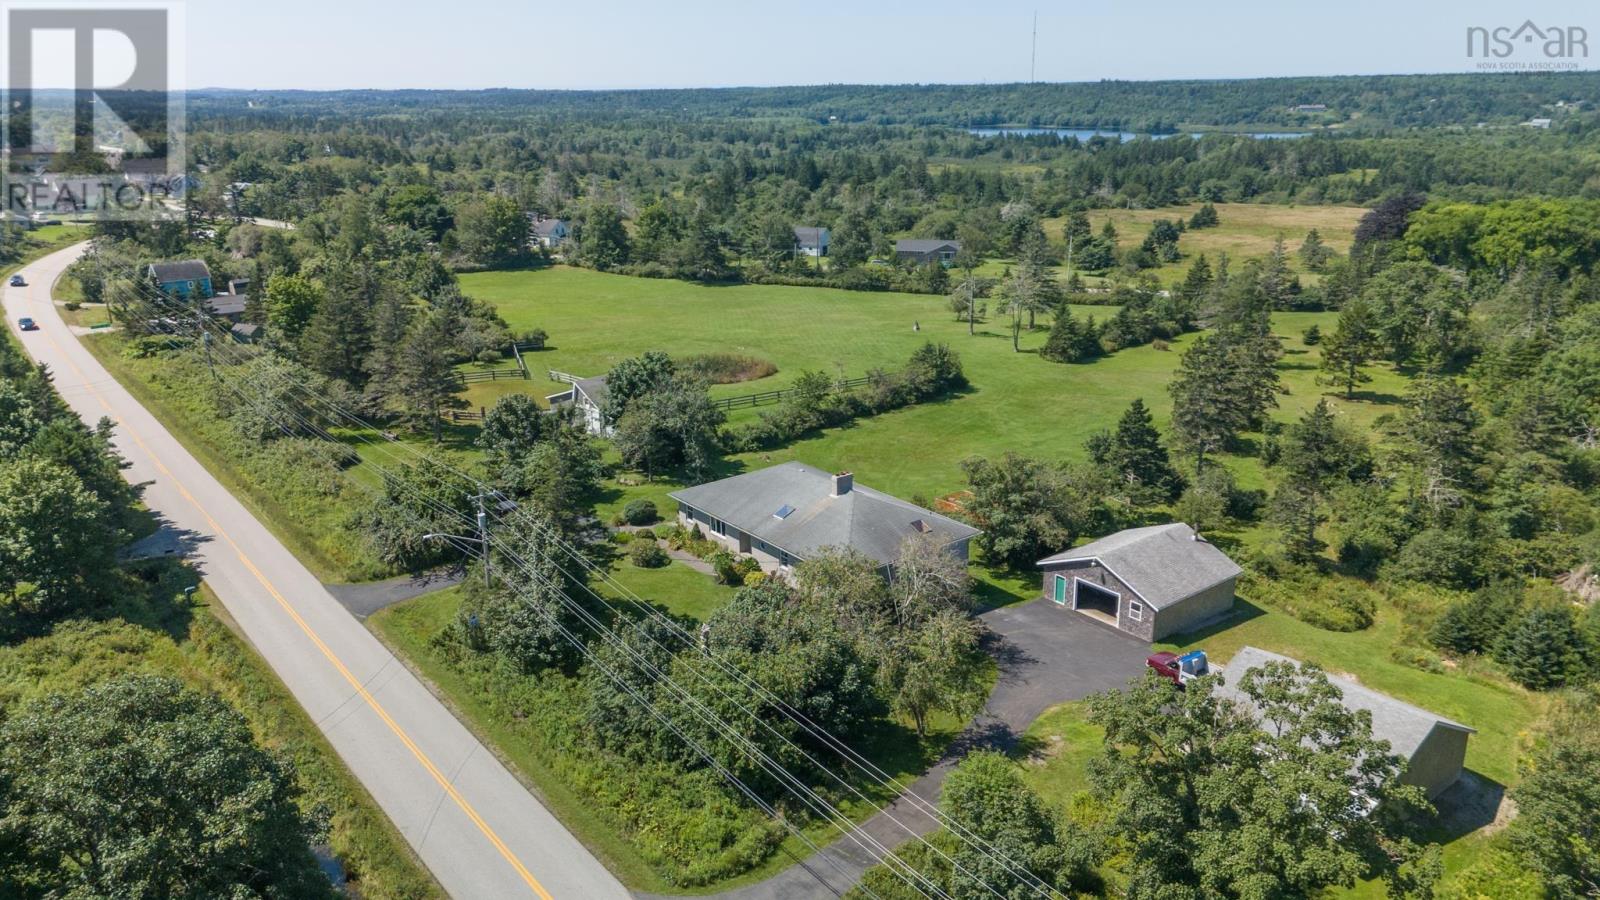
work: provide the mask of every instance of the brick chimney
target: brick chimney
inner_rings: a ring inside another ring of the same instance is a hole
[[[832,497],[839,497],[850,493],[853,487],[853,474],[849,472],[843,472],[832,475],[833,492]]]

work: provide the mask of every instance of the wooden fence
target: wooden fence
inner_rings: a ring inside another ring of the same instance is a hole
[[[482,423],[486,417],[486,408],[480,407],[479,411],[445,410],[442,417],[451,424],[474,423]]]
[[[713,401],[713,405],[724,410],[730,410],[755,407],[761,405],[780,402],[784,397],[795,392],[791,388],[718,399]],[[867,385],[873,380],[868,375],[833,383],[836,390],[845,390]]]
[[[470,370],[462,373],[462,380],[468,384],[508,380],[527,380],[527,374],[525,369],[512,367],[486,370]]]

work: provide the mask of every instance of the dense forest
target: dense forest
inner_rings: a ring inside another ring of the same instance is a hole
[[[1224,128],[1303,127],[1358,121],[1363,127],[1507,124],[1525,120],[1547,105],[1590,99],[1600,87],[1600,73],[1394,75],[1189,81],[1110,81],[1057,84],[959,85],[830,85],[795,87],[663,90],[442,92],[432,91],[281,93],[205,91],[193,95],[194,109],[203,115],[235,109],[247,98],[257,108],[284,118],[341,114],[354,106],[385,116],[406,116],[421,112],[482,110],[498,115],[510,113],[658,116],[689,121],[707,118],[746,120],[777,118],[876,124],[1068,127],[1160,132],[1195,126]],[[1296,112],[1301,105],[1325,105],[1326,111]]]

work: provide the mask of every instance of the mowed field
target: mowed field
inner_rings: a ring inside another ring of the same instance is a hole
[[[971,456],[996,456],[1009,451],[1059,460],[1081,459],[1085,440],[1098,429],[1109,427],[1133,399],[1142,397],[1162,424],[1171,416],[1167,383],[1192,335],[1175,340],[1169,350],[1138,346],[1082,366],[1051,363],[1036,355],[1047,335],[1048,318],[1022,337],[1022,353],[1012,351],[1007,322],[990,318],[971,336],[939,297],[778,286],[708,286],[559,267],[542,271],[471,274],[461,277],[466,293],[494,303],[513,328],[544,327],[550,334],[550,350],[526,356],[535,374],[552,368],[581,376],[601,375],[622,359],[656,348],[677,356],[714,351],[750,354],[775,362],[780,373],[760,381],[714,387],[713,396],[729,396],[784,387],[805,369],[858,376],[875,367],[897,369],[924,340],[945,341],[959,353],[973,387],[960,396],[868,419],[803,440],[783,450],[729,461],[734,469],[795,458],[823,468],[853,470],[864,483],[904,496],[936,497],[962,488],[961,460]],[[1295,415],[1314,404],[1325,389],[1316,383],[1318,350],[1303,346],[1299,335],[1312,324],[1331,330],[1335,316],[1329,313],[1284,313],[1274,319],[1287,344],[1282,369],[1288,393],[1281,397],[1281,417]],[[1406,379],[1393,373],[1379,372],[1362,400],[1336,405],[1362,425],[1387,409]],[[536,378],[472,386],[472,405],[490,405],[499,394],[517,390],[545,396],[561,387]],[[1074,315],[1104,318],[1113,311],[1106,307],[1076,307]],[[1247,461],[1241,461],[1246,482],[1260,480]],[[746,409],[733,414],[735,424],[760,413]]]
[[[1308,231],[1316,229],[1324,242],[1340,255],[1349,251],[1355,226],[1367,209],[1345,206],[1299,206],[1241,203],[1217,203],[1218,227],[1186,231],[1179,242],[1182,259],[1150,270],[1164,285],[1179,282],[1197,256],[1204,254],[1214,267],[1220,255],[1227,254],[1235,266],[1243,260],[1268,256],[1277,237],[1281,236],[1290,255],[1290,264],[1306,284],[1313,283],[1317,276],[1304,270],[1295,254]],[[1109,220],[1118,231],[1119,252],[1140,245],[1156,219],[1187,220],[1201,207],[1200,203],[1154,209],[1115,209],[1090,211],[1089,219],[1096,234]],[[1043,220],[1046,235],[1054,242],[1060,243],[1065,217]]]

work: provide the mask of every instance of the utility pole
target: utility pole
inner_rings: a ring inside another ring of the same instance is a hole
[[[1037,9],[1033,14],[1033,21],[1031,45],[1030,66],[1030,83],[1036,83],[1036,62],[1037,40]]]
[[[488,538],[488,519],[484,500],[495,497],[494,493],[480,493],[469,498],[476,504],[476,523],[479,543],[482,551],[482,565],[486,589],[491,586],[490,560],[491,560],[490,546]]]

